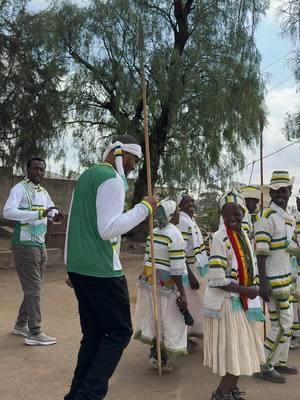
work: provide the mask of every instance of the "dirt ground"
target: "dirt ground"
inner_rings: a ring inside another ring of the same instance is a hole
[[[0,236],[0,250],[9,250],[11,248],[10,239],[3,237]]]
[[[49,347],[32,347],[24,345],[23,338],[14,336],[9,333],[14,323],[19,303],[21,299],[21,290],[14,270],[0,270],[0,381],[0,400],[63,400],[73,373],[80,339],[80,331],[76,301],[72,289],[66,287],[64,266],[48,268],[43,293],[43,329],[46,333],[57,337],[57,345]],[[203,367],[201,346],[192,354],[180,357],[177,361],[175,371],[171,374],[159,377],[156,372],[147,370],[148,348],[139,342],[132,340],[124,354],[122,359],[111,381],[107,400],[202,400],[210,399],[211,392],[215,389],[220,378],[212,374],[209,369]],[[288,376],[288,384],[282,385],[268,383],[257,378],[245,377],[240,379],[240,387],[247,391],[247,400],[269,399],[276,400],[300,400],[300,375]],[[142,254],[131,255],[123,256],[123,264],[128,279],[133,313],[136,296],[135,281],[142,264]],[[290,363],[300,368],[300,350],[295,350],[290,352]]]

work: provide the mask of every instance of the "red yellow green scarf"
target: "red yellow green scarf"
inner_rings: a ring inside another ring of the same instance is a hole
[[[253,279],[253,269],[251,253],[248,243],[245,238],[243,232],[239,233],[230,229],[226,227],[227,234],[237,259],[238,267],[239,284],[243,286],[251,286]],[[248,309],[248,297],[240,293],[240,297],[243,308],[246,312]]]

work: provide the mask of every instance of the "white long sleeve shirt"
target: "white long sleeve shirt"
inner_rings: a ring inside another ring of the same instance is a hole
[[[4,218],[11,220],[16,221],[15,227],[12,240],[12,245],[34,245],[43,246],[45,242],[45,236],[47,228],[47,218],[42,218],[43,211],[50,207],[54,207],[54,204],[46,190],[39,185],[36,185],[27,178],[25,178],[11,189],[9,196],[4,207],[3,214]],[[53,213],[54,216],[55,211]]]
[[[119,257],[120,239],[121,235],[129,231],[144,220],[148,215],[150,206],[144,202],[138,204],[128,212],[123,213],[125,197],[125,190],[123,180],[109,163],[101,163],[90,168],[81,175],[75,187],[70,209],[65,250],[65,262],[69,272],[98,277],[115,277],[123,274]]]

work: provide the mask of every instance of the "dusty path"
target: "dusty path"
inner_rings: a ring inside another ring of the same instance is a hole
[[[72,290],[64,284],[65,274],[63,267],[47,269],[43,298],[43,309],[44,321],[43,328],[46,333],[57,337],[57,345],[50,347],[28,347],[23,344],[23,339],[9,334],[14,322],[21,297],[21,290],[14,270],[0,270],[0,400],[62,400],[72,376],[80,338],[80,332],[77,309]],[[171,374],[159,378],[156,373],[147,369],[147,358],[148,348],[136,341],[131,341],[111,381],[108,400],[201,400],[210,399],[210,394],[217,384],[219,378],[202,366],[202,355],[201,348],[191,355],[182,357],[177,360],[176,370]],[[276,385],[252,378],[241,378],[240,386],[247,389],[247,400],[300,400],[300,374],[288,378],[288,385]],[[133,256],[126,256],[123,263],[129,283],[132,303],[134,308],[135,296],[135,280],[140,268],[142,260],[141,255]],[[300,349],[290,353],[290,363],[300,368]]]

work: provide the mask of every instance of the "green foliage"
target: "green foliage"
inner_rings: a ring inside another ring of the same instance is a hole
[[[26,7],[27,1],[18,0],[12,1],[3,0],[0,7],[0,51],[1,55],[0,64],[0,159],[3,165],[10,166],[22,166],[28,158],[34,155],[47,156],[55,149],[55,139],[61,135],[57,127],[63,120],[65,110],[64,101],[65,92],[62,88],[62,80],[66,72],[64,65],[66,60],[57,58],[56,54],[47,39],[45,32],[45,22],[42,12],[39,16],[26,13]]]
[[[143,142],[143,115],[140,86],[141,78],[141,69],[137,47],[137,26],[140,17],[144,25],[145,48],[144,52],[153,181],[157,182],[188,186],[199,186],[201,182],[207,182],[233,164],[241,164],[244,160],[242,147],[255,144],[259,136],[259,119],[263,112],[262,108],[264,85],[259,71],[260,56],[255,45],[254,33],[260,17],[268,7],[268,1],[239,1],[147,0],[91,0],[86,7],[80,8],[72,3],[57,1],[47,13],[53,31],[48,33],[48,37],[66,52],[70,74],[68,78],[69,101],[73,106],[68,123],[73,127],[73,133],[80,150],[81,163],[86,164],[97,160],[108,139],[125,132],[135,135]],[[134,197],[137,202],[145,192],[145,163],[140,171]]]
[[[86,165],[98,160],[107,142],[120,133],[130,133],[139,138],[143,146],[143,111],[141,93],[141,66],[137,43],[137,28],[139,19],[143,21],[145,42],[144,57],[153,181],[192,188],[214,180],[216,175],[224,174],[229,167],[244,162],[242,148],[255,144],[259,137],[259,121],[264,112],[262,107],[264,86],[259,70],[260,56],[255,44],[254,33],[260,18],[268,6],[268,1],[204,0],[90,0],[84,8],[62,0],[51,3],[47,11],[33,15],[26,14],[24,1],[6,2],[11,23],[5,27],[4,54],[8,54],[6,48],[17,31],[19,40],[11,58],[17,59],[10,80],[19,89],[6,114],[14,118],[6,118],[5,145],[16,144],[19,137],[22,149],[29,142],[40,150],[51,150],[52,138],[60,137],[61,132],[72,130],[82,164]],[[133,202],[139,201],[146,191],[145,162],[140,169]],[[23,108],[26,116],[18,120],[15,116]],[[11,4],[18,4],[12,17]],[[20,83],[16,83],[18,73],[22,76]],[[1,72],[7,65],[6,60],[1,66]],[[24,82],[30,82],[30,92]],[[3,93],[10,92],[5,86]],[[14,154],[12,145],[9,154]]]
[[[280,5],[278,13],[281,18],[281,22],[282,32],[283,36],[289,37],[295,45],[295,49],[293,53],[293,58],[291,64],[295,74],[296,81],[300,84],[300,51],[299,47],[300,43],[300,4],[299,0],[285,0]],[[285,122],[285,131],[286,137],[290,140],[298,139],[300,136],[300,112],[296,112],[298,113],[288,115]]]
[[[219,205],[219,200],[223,191],[222,188],[215,184],[208,184],[205,192],[203,192],[199,195],[198,210],[198,214],[197,221],[200,227],[208,233],[217,231],[219,227],[220,218]]]

